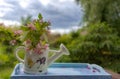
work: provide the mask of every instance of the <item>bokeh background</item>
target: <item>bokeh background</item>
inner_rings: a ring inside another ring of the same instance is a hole
[[[51,33],[48,37],[50,46],[51,49],[55,49],[58,50],[61,43],[64,43],[69,50],[71,55],[67,56],[63,56],[55,62],[84,63],[92,63],[97,64],[103,67],[103,68],[111,70],[117,73],[120,73],[120,26],[120,0],[68,0],[0,0],[0,79],[9,79],[14,67],[18,62],[14,54],[15,49],[18,47],[21,42],[19,42],[19,44],[15,46],[10,45],[10,39],[11,41],[14,37],[13,32],[15,30],[21,29],[21,26],[25,25],[35,19],[38,15],[40,13],[42,14],[44,19],[50,21],[51,23]],[[20,56],[24,58],[24,54],[22,50]]]

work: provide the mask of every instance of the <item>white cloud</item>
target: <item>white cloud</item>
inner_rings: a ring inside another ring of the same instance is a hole
[[[64,2],[68,1],[68,0],[59,0],[60,2]],[[75,0],[69,0],[70,1],[73,2]]]
[[[12,11],[14,10],[11,8],[6,8],[8,7],[1,8],[0,6],[0,17],[2,17],[6,14]]]
[[[59,29],[52,29],[51,32],[54,33],[66,34],[71,32],[72,31],[76,31],[80,28],[82,27],[78,26],[72,26],[71,28],[67,29],[61,29],[63,28]]]
[[[8,12],[12,11],[13,9],[12,10],[13,5],[7,3],[3,0],[0,0],[0,17],[2,17]]]
[[[47,6],[51,1],[52,0],[38,0],[45,6]]]
[[[0,19],[0,23],[5,23],[3,24],[7,26],[14,25],[20,25],[20,23],[16,21],[12,21],[8,20]]]
[[[23,16],[31,15],[34,17],[32,18],[37,18],[38,13],[42,13],[42,14],[44,18],[44,19],[49,20],[50,20],[52,25],[52,29],[72,29],[72,27],[78,25],[78,22],[79,24],[81,18],[81,14],[82,14],[80,10],[80,7],[74,3],[74,0],[0,0],[0,18],[3,20],[12,21],[10,20],[20,22],[20,18]],[[8,23],[11,24],[11,23],[12,22]],[[64,31],[67,32],[67,30]]]
[[[10,6],[8,7],[12,6],[12,5],[5,2],[5,0],[0,0],[0,6]]]
[[[52,29],[51,32],[54,33],[66,34],[70,32],[70,29]]]
[[[30,2],[30,0],[23,0],[19,1],[20,6],[23,8],[27,8],[29,6]]]

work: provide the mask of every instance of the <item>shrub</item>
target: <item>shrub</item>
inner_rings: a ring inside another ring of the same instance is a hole
[[[76,39],[72,38],[74,39],[69,44],[69,49],[71,53],[70,55],[71,61],[76,62],[85,62],[94,63],[101,64],[105,62],[105,61],[109,61],[110,63],[111,59],[115,59],[115,57],[113,55],[119,54],[120,56],[119,44],[120,46],[120,39],[117,35],[117,32],[114,32],[114,29],[109,27],[110,26],[105,23],[99,23],[97,24],[91,25],[84,27],[84,31],[83,29],[79,30],[79,37]],[[85,32],[84,36],[83,33],[83,32]],[[113,56],[112,58],[110,57]]]

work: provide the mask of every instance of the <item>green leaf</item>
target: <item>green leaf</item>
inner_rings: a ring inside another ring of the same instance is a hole
[[[40,19],[42,19],[43,18],[41,14],[39,12],[38,17]]]
[[[29,31],[27,31],[23,33],[25,34],[21,36],[20,37],[21,41],[25,41],[28,37],[28,35]]]

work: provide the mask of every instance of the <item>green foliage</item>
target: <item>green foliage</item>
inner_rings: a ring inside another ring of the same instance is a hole
[[[51,46],[56,47],[60,47],[58,46],[62,43],[65,44],[65,45],[69,43],[71,39],[70,35],[65,34],[56,39],[54,39],[54,42],[52,39],[53,43],[52,41]]]
[[[6,54],[0,53],[0,66],[4,64],[9,61],[9,58]]]
[[[14,27],[7,27],[3,25],[1,25],[0,28],[0,68],[3,67],[8,67],[6,66],[13,67],[14,66],[14,62],[16,62],[16,60],[14,56],[14,53],[13,53],[16,46],[12,46],[10,43],[11,40],[16,39],[16,36],[15,36],[13,31],[17,29],[19,29],[13,26]],[[17,41],[19,41],[18,39]]]
[[[0,42],[0,46],[4,48],[4,49],[7,53],[9,50],[10,53],[13,52],[13,48],[16,46],[11,46],[10,43],[11,40],[16,39],[15,35],[14,37],[14,32],[13,31],[18,28],[12,27],[0,26],[0,39],[1,37]],[[18,41],[17,39],[18,43],[20,43],[19,39]],[[1,45],[2,45],[3,46],[1,46]]]
[[[90,47],[93,46],[95,51],[93,51],[92,52],[88,49],[86,49],[90,52],[88,53],[92,53],[94,52],[94,55],[91,54],[92,55],[92,59],[96,59],[95,60],[95,61],[99,61],[103,66],[105,63],[105,62],[112,63],[113,59],[116,63],[119,63],[115,61],[117,61],[119,60],[120,50],[120,27],[119,29],[120,23],[120,19],[119,15],[120,11],[120,0],[115,0],[117,1],[111,0],[103,0],[105,1],[99,0],[76,0],[77,3],[80,3],[84,10],[84,22],[89,26],[88,28],[88,32],[89,32],[85,38],[85,42],[92,44],[90,46]],[[106,22],[107,24],[102,23],[102,22]],[[99,57],[94,57],[95,54],[96,56],[98,56]],[[98,54],[96,55],[96,52],[98,52]],[[110,64],[105,65],[107,66]],[[92,50],[91,47],[90,49]],[[114,68],[113,65],[112,67]],[[85,45],[84,43],[83,45]],[[89,60],[91,61],[93,60]],[[100,24],[101,23],[103,24]],[[89,58],[91,59],[90,57]]]
[[[35,47],[40,41],[43,43],[48,42],[47,39],[44,38],[44,40],[40,38],[46,37],[45,36],[48,31],[47,29],[50,24],[51,23],[47,21],[43,21],[42,15],[40,13],[38,16],[38,19],[35,20],[30,23],[26,26],[22,26],[21,28],[23,31],[21,38],[23,39],[21,39],[22,41],[23,42],[29,40],[30,40],[32,45],[31,44],[31,48]]]
[[[86,28],[87,34],[83,37],[82,41],[79,41],[78,44],[79,47],[75,49],[80,56],[80,54],[82,55],[86,54],[83,59],[85,60],[83,61],[94,63],[92,62],[96,63],[95,62],[102,65],[106,63],[104,62],[109,62],[110,64],[112,60],[116,61],[120,59],[118,57],[120,54],[120,27],[119,29],[120,23],[120,19],[119,15],[120,11],[120,0],[115,0],[117,1],[111,0],[103,0],[105,1],[99,0],[74,0],[83,7],[84,15],[84,19],[83,17],[84,23],[88,24],[87,25]],[[79,60],[83,58],[81,56],[81,58]],[[74,55],[73,53],[72,55]],[[109,65],[108,63],[107,65]],[[106,23],[103,23],[104,22]],[[79,44],[80,43],[82,44]]]
[[[1,38],[0,40],[1,42],[6,41],[12,40],[10,39],[13,37],[11,28],[9,26],[8,28],[4,26],[0,26],[0,38]],[[6,42],[5,44],[7,44]]]
[[[21,17],[21,23],[22,25],[26,25],[32,21],[32,17],[33,16],[29,15],[26,17]]]
[[[113,28],[110,28],[107,24],[103,23],[97,23],[99,24],[94,24],[93,26],[93,24],[86,27],[85,28],[87,32],[87,34],[83,36],[81,35],[82,33],[82,29],[80,34],[80,33],[79,37],[80,38],[74,39],[73,40],[70,44],[70,49],[69,49],[71,52],[71,60],[75,61],[79,61],[77,62],[82,61],[83,63],[83,61],[87,62],[96,63],[101,64],[99,63],[104,63],[104,57],[108,55],[120,54],[120,52],[119,48],[120,42],[117,40],[120,40],[120,38],[116,35],[118,34],[114,32]],[[74,57],[79,59],[76,60],[76,58],[75,60],[73,56],[76,56]]]
[[[10,79],[10,76],[13,70],[13,68],[8,67],[6,68],[0,68],[0,79]]]
[[[111,62],[111,60],[116,60],[120,59],[118,57],[120,54],[120,39],[117,35],[117,31],[116,33],[113,28],[110,28],[108,24],[104,23],[95,23],[97,24],[92,24],[84,27],[80,29],[77,31],[71,32],[70,34],[66,34],[62,36],[61,37],[56,39],[57,40],[53,42],[53,46],[55,47],[59,47],[57,46],[62,42],[66,45],[70,52],[70,55],[68,61],[77,62],[83,62],[94,63],[102,65],[104,65],[105,62]]]
[[[43,19],[42,15],[39,13],[38,16],[39,19]]]
[[[119,3],[120,5],[120,0],[114,0],[116,1],[112,0],[103,0],[105,1],[99,0],[75,0],[79,3],[80,3],[83,8],[84,12],[84,21],[89,24],[93,23],[92,24],[100,22],[105,22],[110,25],[110,27],[116,28],[115,29],[118,33],[120,37],[120,31],[119,33],[120,29],[119,27],[120,25],[120,17],[119,15],[120,11],[120,7]]]
[[[88,27],[89,31],[88,29],[89,34],[87,36],[85,41],[89,41],[95,43],[93,44],[97,44],[94,46],[98,46],[99,51],[103,52],[101,51],[107,51],[112,53],[116,53],[114,51],[116,50],[114,50],[118,44],[120,44],[118,40],[119,40],[119,37],[117,36],[117,32],[114,32],[113,28],[110,28],[107,24],[103,23],[97,23],[99,24],[95,24]]]

